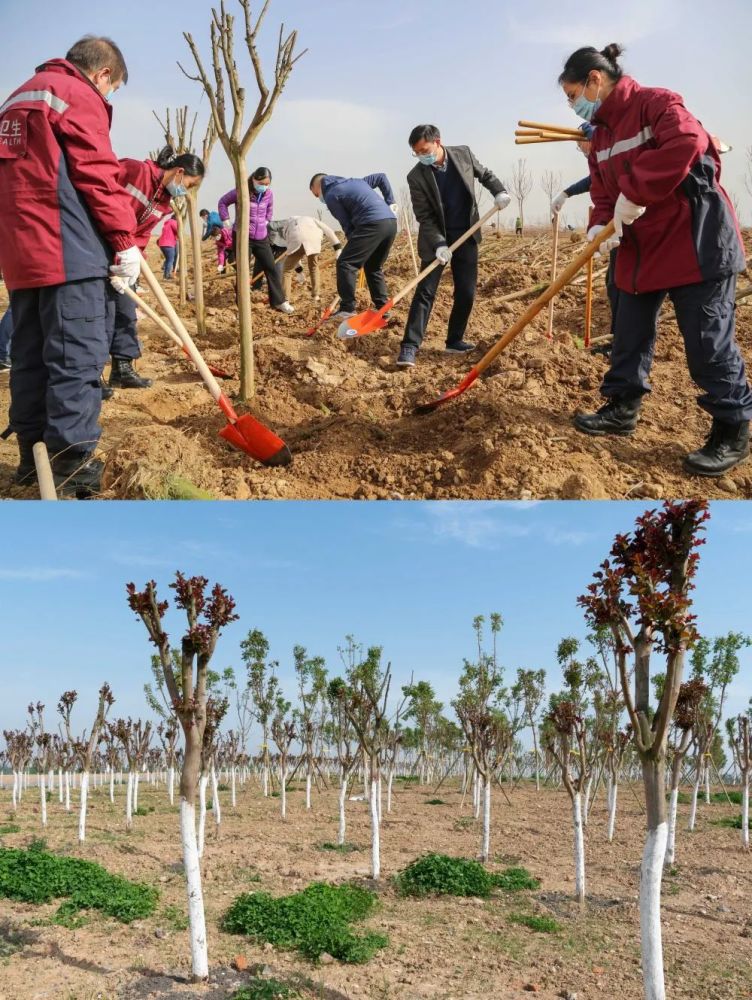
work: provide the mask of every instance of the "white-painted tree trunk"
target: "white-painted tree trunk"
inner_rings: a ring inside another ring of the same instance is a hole
[[[394,775],[394,768],[390,767],[387,780],[387,814],[391,814],[392,802],[393,781]]]
[[[114,804],[114,781],[115,777],[114,768],[111,768],[109,775],[109,794],[110,802]]]
[[[168,795],[169,801],[171,806],[174,805],[174,788],[175,770],[173,765],[170,765],[168,772]]]
[[[219,799],[218,783],[215,769],[213,765],[211,771],[212,793],[212,810],[218,833],[221,822],[221,807]]]
[[[12,801],[12,809],[15,813],[17,809],[19,796],[19,774],[15,769],[13,772]]]
[[[266,763],[264,763],[263,768],[263,793],[264,797],[268,797],[269,793],[269,777],[268,768]]]
[[[749,784],[748,775],[743,775],[742,798],[742,824],[741,833],[742,845],[745,850],[749,850],[750,843],[749,834]]]
[[[192,971],[194,979],[201,980],[208,978],[208,950],[199,858],[196,836],[195,817],[195,807],[181,797],[180,806],[180,821],[184,868],[186,877],[188,899],[190,936],[192,963]]]
[[[58,768],[58,791],[59,803],[62,805],[64,802],[63,773],[62,768]]]
[[[234,810],[236,807],[236,778],[237,768],[233,765],[231,769],[230,779],[231,789],[231,806]]]
[[[339,818],[338,839],[337,843],[341,846],[345,844],[346,828],[346,822],[345,805],[347,789],[347,776],[343,768],[341,775],[339,793]]]
[[[587,826],[589,815],[591,799],[592,781],[592,771],[586,782],[585,793],[583,808],[583,826]]]
[[[378,821],[381,825],[382,817],[382,786],[381,773],[379,772],[377,783],[377,799]]]
[[[134,781],[133,772],[129,770],[128,775],[126,797],[126,830],[128,831],[132,829],[133,803],[133,789]]]
[[[691,803],[687,829],[689,832],[693,832],[695,827],[699,791],[702,777],[701,772],[698,768],[695,782],[693,786]],[[670,829],[669,831],[669,838],[670,836]]]
[[[616,813],[618,789],[618,783],[614,781],[610,784],[609,793],[609,812],[607,837],[609,844],[613,841],[615,826]]]
[[[473,800],[474,818],[477,820],[480,816],[481,801],[480,786],[480,779],[477,770],[475,770],[473,778]]]
[[[710,757],[706,761],[704,769],[705,779],[705,798],[706,804],[710,805],[711,799],[710,776]]]
[[[84,771],[81,776],[80,793],[80,809],[79,814],[78,837],[79,844],[85,842],[86,815],[89,779],[89,775],[88,771]]]
[[[378,806],[378,780],[372,777],[370,784],[370,811],[372,846],[372,878],[375,881],[380,879],[380,832]]]
[[[664,821],[656,828],[648,831],[643,855],[640,879],[640,914],[644,994],[645,1000],[665,1000],[665,990],[663,964],[660,899],[661,895],[662,872],[668,837],[668,825]]]
[[[307,811],[311,809],[311,775],[309,771],[306,776],[306,809]]]
[[[204,852],[205,838],[206,808],[206,789],[208,782],[208,775],[201,773],[199,780],[199,809],[198,832],[198,857],[201,858]]]
[[[280,767],[281,785],[280,792],[281,814],[282,819],[286,819],[287,789],[286,790],[287,772],[287,767],[285,766],[284,768]]]
[[[668,814],[668,823],[666,841],[666,851],[664,861],[665,867],[670,867],[674,864],[675,858],[675,841],[677,820],[678,802],[678,789],[672,789],[670,795]]]
[[[70,794],[71,788],[71,779],[70,772],[66,771],[65,776],[65,810],[70,813],[71,809],[71,798]]]
[[[45,778],[44,774],[40,774],[40,795],[41,817],[41,824],[44,829],[47,825],[47,804],[46,791]]]
[[[134,812],[137,812],[138,808],[139,775],[138,769],[134,770],[133,787],[133,808]]]
[[[585,901],[585,894],[586,890],[585,875],[584,836],[582,817],[581,794],[576,792],[572,803],[573,816],[574,838],[575,880],[575,889],[576,897],[582,905]]]
[[[490,859],[490,828],[491,806],[491,783],[490,774],[485,777],[483,784],[483,826],[482,839],[481,858],[485,863]]]

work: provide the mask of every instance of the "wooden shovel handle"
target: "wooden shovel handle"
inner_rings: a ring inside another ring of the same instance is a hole
[[[391,301],[389,308],[395,305],[407,295],[425,278],[441,265],[440,261],[436,259],[401,290]],[[490,209],[465,233],[448,248],[452,253],[462,245],[472,236],[494,215],[500,210],[495,206]]]
[[[558,277],[528,308],[500,339],[473,368],[475,378],[491,365],[499,355],[538,314],[550,300],[554,298],[591,259],[603,243],[614,234],[614,224],[613,219],[584,250],[564,268]]]
[[[572,128],[535,122],[524,120],[520,120],[517,126],[550,132],[554,132],[563,135],[575,136],[581,139],[587,138],[581,130]]]
[[[149,304],[130,287],[126,284],[122,283],[124,294],[129,298],[157,325],[171,338],[176,345],[182,348],[183,343],[170,327]]]
[[[171,324],[174,331],[189,354],[213,398],[219,403],[223,396],[221,388],[202,357],[164,290],[159,283],[143,255],[141,261],[141,272],[146,282]]]
[[[553,137],[535,136],[528,136],[515,138],[515,144],[530,144],[547,143],[568,141],[573,142],[580,141],[584,141],[584,137],[580,138],[573,136],[557,136]]]
[[[48,452],[44,442],[37,442],[33,447],[33,455],[40,492],[40,496],[43,501],[57,501],[58,499]]]

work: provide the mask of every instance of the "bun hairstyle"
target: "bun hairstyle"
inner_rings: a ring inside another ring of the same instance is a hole
[[[558,81],[560,85],[566,83],[571,84],[585,82],[592,70],[598,70],[605,73],[614,81],[620,80],[624,74],[621,66],[618,60],[625,50],[619,43],[611,43],[600,51],[592,47],[583,47],[574,52],[567,60]]]
[[[176,154],[172,146],[166,145],[159,153],[155,161],[158,167],[164,170],[182,169],[189,177],[199,177],[203,178],[205,175],[205,168],[202,160],[198,157],[190,153]]]

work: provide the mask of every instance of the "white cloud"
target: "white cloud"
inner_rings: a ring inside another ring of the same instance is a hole
[[[50,582],[63,579],[82,579],[87,575],[78,570],[55,567],[27,567],[14,569],[0,568],[0,580],[7,580],[23,582]]]

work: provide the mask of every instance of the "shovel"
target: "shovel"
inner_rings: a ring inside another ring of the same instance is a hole
[[[41,500],[46,501],[55,501],[58,499],[48,453],[46,446],[43,442],[39,442],[33,445],[33,454],[39,487]]]
[[[265,466],[280,466],[289,464],[293,458],[285,443],[270,430],[250,415],[238,416],[204,361],[193,341],[145,259],[141,258],[141,271],[148,285],[197,368],[210,393],[228,420],[228,425],[220,431],[220,436],[240,450],[244,451]]]
[[[342,322],[338,330],[337,336],[341,339],[348,339],[365,335],[388,326],[383,316],[413,290],[418,284],[438,267],[443,266],[437,258],[396,295],[377,311],[368,310]],[[463,244],[491,218],[499,211],[495,205],[487,212],[462,236],[448,249],[453,252]]]
[[[488,368],[498,356],[554,297],[568,284],[581,268],[589,262],[602,244],[614,234],[613,219],[598,235],[594,241],[563,270],[558,277],[528,308],[503,336],[470,371],[457,387],[446,392],[441,396],[429,403],[420,405],[413,411],[417,414],[428,414],[443,404],[462,395],[476,380],[480,374]]]
[[[315,335],[318,331],[329,319],[333,314],[340,300],[339,298],[339,294],[336,294],[330,305],[325,310],[321,317],[314,326],[308,329],[305,334],[306,336],[311,337]]]
[[[173,340],[186,356],[191,358],[188,350],[180,339],[158,314],[129,286],[123,282],[118,282],[117,291],[122,290],[130,299],[136,303],[141,310]],[[223,379],[231,379],[233,376],[223,370],[207,364],[208,369],[215,377]]]

